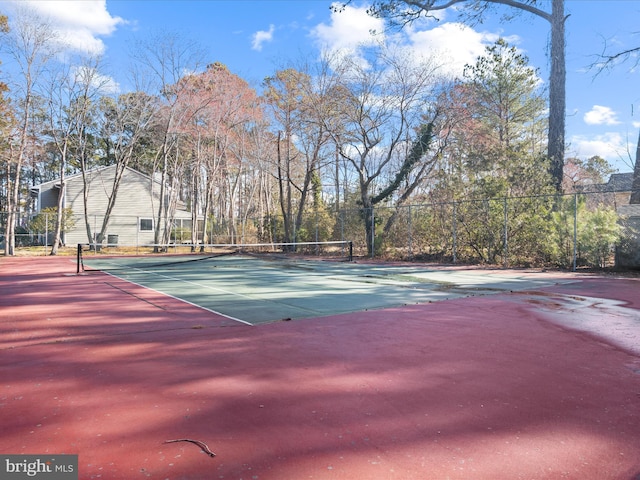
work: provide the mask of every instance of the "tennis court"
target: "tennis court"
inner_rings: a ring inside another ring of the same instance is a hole
[[[297,258],[291,255],[261,256],[236,254],[232,255],[174,255],[161,260],[156,256],[84,257],[85,271],[98,270],[182,300],[237,321],[252,325],[286,319],[291,320],[386,308],[509,291],[518,291],[543,287],[557,283],[559,279],[537,278],[520,274],[507,274],[493,275],[487,272],[436,269],[423,266],[357,263],[348,261],[339,262]]]
[[[185,262],[185,258],[166,255],[137,259],[99,255],[83,258],[88,271],[77,275],[75,259],[59,257],[0,258],[0,419],[3,428],[0,451],[7,454],[78,454],[80,479],[210,479],[293,480],[428,479],[483,480],[520,479],[639,480],[640,472],[640,280],[533,270],[472,269],[427,265],[332,262],[304,258],[290,261],[232,255]]]

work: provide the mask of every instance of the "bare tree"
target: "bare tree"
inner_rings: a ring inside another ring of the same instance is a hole
[[[504,5],[520,11],[528,12],[549,22],[551,30],[549,97],[549,119],[547,149],[547,154],[551,162],[550,171],[557,191],[560,192],[562,187],[565,145],[566,85],[565,36],[565,25],[567,17],[564,12],[564,0],[552,0],[550,11],[540,8],[541,0],[380,0],[376,0],[368,10],[371,15],[388,19],[395,25],[404,26],[422,17],[429,16],[433,12],[446,9],[457,4],[463,4],[467,7],[460,12],[471,24],[479,22],[490,8],[495,5]]]
[[[7,163],[7,226],[5,232],[6,239],[5,246],[5,255],[15,255],[15,234],[16,224],[20,208],[20,194],[22,169],[28,155],[29,145],[29,131],[31,123],[33,106],[39,81],[45,68],[55,53],[54,47],[56,36],[49,22],[29,10],[20,9],[10,23],[11,28],[4,46],[17,68],[17,73],[11,89],[15,101],[17,118],[15,135],[16,144]]]
[[[265,79],[265,101],[274,124],[278,126],[275,165],[275,176],[278,183],[279,203],[284,225],[284,242],[291,242],[295,237],[295,224],[293,211],[294,205],[294,186],[299,170],[298,166],[300,154],[297,150],[293,141],[294,131],[299,127],[301,120],[299,119],[302,99],[304,92],[301,83],[309,80],[306,75],[294,69],[285,69],[279,71],[274,75]]]
[[[0,82],[0,170],[4,169],[6,173],[0,181],[0,211],[3,210],[4,199],[6,190],[3,185],[3,181],[9,183],[9,167],[11,158],[13,144],[11,136],[15,120],[13,107],[9,99],[5,95],[9,89],[8,85],[4,82]],[[7,17],[0,14],[0,35],[6,34],[9,30]]]
[[[640,53],[640,47],[631,48],[617,51],[612,53],[608,52],[607,46],[605,45],[604,51],[600,56],[600,60],[594,65],[599,73],[605,70],[614,68],[622,63],[632,60],[632,68],[637,67],[640,63],[640,57],[636,54]],[[640,132],[639,135],[636,150],[632,186],[632,191],[630,199],[630,204],[640,204]]]
[[[157,207],[154,241],[156,245],[155,251],[159,251],[159,243],[168,243],[173,212],[171,208],[175,205],[176,196],[178,192],[179,160],[177,144],[182,126],[189,123],[194,112],[178,103],[180,85],[179,82],[186,72],[195,72],[202,65],[203,51],[198,44],[173,32],[161,32],[144,41],[137,41],[131,54],[134,61],[134,74],[138,89],[161,97],[164,105],[160,112],[161,116],[157,120],[158,149],[156,159],[161,173],[159,203]],[[155,185],[155,175],[152,175],[151,188]]]
[[[178,90],[178,104],[185,108],[185,123],[179,127],[190,143],[190,154],[192,159],[186,169],[191,173],[193,192],[191,200],[193,225],[196,226],[197,205],[202,203],[204,243],[208,242],[207,234],[208,218],[212,211],[214,191],[226,192],[222,208],[229,221],[231,237],[235,236],[235,217],[242,215],[242,204],[250,199],[243,199],[240,190],[246,179],[251,166],[246,164],[246,129],[261,122],[261,111],[258,107],[258,98],[256,92],[242,79],[228,70],[223,64],[215,63],[207,66],[206,72],[189,75],[181,79]],[[203,198],[201,202],[198,190],[202,190]],[[192,240],[196,244],[195,231]]]
[[[599,60],[592,66],[597,68],[598,72],[615,67],[620,64],[633,59],[633,67],[637,67],[640,63],[640,58],[637,53],[640,53],[640,47],[635,47],[615,52],[609,52],[606,44],[603,53],[599,56]]]
[[[327,127],[331,124],[329,111],[327,107],[331,100],[322,81],[315,81],[307,66],[300,69],[289,68],[278,71],[274,76],[265,79],[266,87],[265,98],[273,119],[279,127],[276,162],[276,180],[278,181],[280,205],[284,221],[284,242],[297,240],[297,231],[301,226],[304,213],[319,173],[324,164],[333,158],[329,149],[332,140],[331,133]],[[322,74],[315,79],[323,79]]]
[[[54,234],[51,251],[51,255],[56,255],[59,247],[62,243],[62,230],[66,181],[65,176],[72,156],[80,156],[78,166],[85,166],[83,150],[86,146],[88,125],[92,122],[92,110],[97,102],[99,94],[106,81],[98,74],[99,59],[88,58],[75,66],[64,65],[50,77],[47,103],[48,109],[48,126],[47,133],[58,155],[60,185]]]
[[[369,69],[348,58],[344,60],[347,64],[339,69],[345,91],[350,92],[342,115],[346,120],[339,154],[350,163],[358,176],[360,202],[366,231],[368,252],[372,254],[376,249],[373,207],[382,202],[399,206],[409,198],[411,194],[431,170],[436,157],[428,155],[432,150],[436,112],[429,112],[435,98],[436,68],[428,63],[417,63],[406,57],[380,52],[376,59],[371,61]],[[387,223],[380,238],[392,227]],[[425,115],[430,116],[425,122]]]
[[[94,236],[91,231],[87,205],[91,172],[83,168],[85,212],[85,222],[87,234],[90,243],[102,244],[106,235],[112,211],[115,205],[122,176],[134,158],[142,154],[148,142],[149,132],[157,113],[157,99],[144,93],[136,92],[119,95],[116,99],[108,97],[102,97],[100,102],[101,122],[100,140],[108,163],[116,166],[113,182],[107,191],[108,201],[99,232]]]

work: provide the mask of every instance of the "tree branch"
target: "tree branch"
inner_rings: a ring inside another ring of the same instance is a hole
[[[419,17],[422,12],[426,15],[430,12],[444,10],[458,4],[475,2],[479,3],[484,2],[488,4],[500,4],[529,12],[550,22],[552,17],[551,13],[542,10],[527,2],[515,0],[446,0],[439,4],[436,0],[383,0],[375,2],[368,11],[374,16],[381,18],[403,18],[407,20],[403,23],[409,23]],[[352,0],[348,0],[336,7],[332,7],[333,11],[340,12],[348,5],[352,3]],[[414,11],[401,11],[400,8],[402,4],[412,7]]]
[[[418,139],[414,143],[410,151],[396,175],[393,181],[377,195],[370,200],[374,205],[386,199],[396,191],[400,185],[407,177],[416,163],[422,158],[425,153],[429,150],[433,137],[434,120],[428,124],[423,126],[420,131]]]

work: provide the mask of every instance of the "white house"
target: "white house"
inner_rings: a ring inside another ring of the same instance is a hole
[[[121,245],[148,245],[154,243],[155,224],[160,204],[160,181],[126,166],[117,192],[115,204],[110,216],[105,240],[109,243],[117,243]],[[65,178],[65,197],[63,201],[64,208],[71,208],[75,222],[73,229],[64,233],[64,242],[68,245],[80,243],[89,243],[89,236],[87,232],[87,218],[91,231],[94,236],[100,232],[110,196],[113,188],[116,170],[116,166],[108,166],[86,172],[87,217],[85,215],[84,197],[85,183],[81,174],[72,175]],[[59,179],[35,186],[31,190],[31,195],[35,198],[37,212],[49,207],[57,207],[61,183]],[[169,220],[171,228],[191,229],[191,213],[178,201]]]

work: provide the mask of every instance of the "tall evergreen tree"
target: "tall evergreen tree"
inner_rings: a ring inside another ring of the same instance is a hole
[[[484,56],[479,57],[476,63],[465,68],[463,84],[466,92],[467,111],[476,120],[475,124],[483,141],[473,144],[473,150],[468,167],[472,171],[500,179],[508,190],[499,193],[522,193],[535,181],[523,178],[517,173],[527,169],[525,165],[538,161],[542,154],[539,132],[543,131],[543,116],[547,107],[539,89],[540,82],[535,69],[529,66],[527,57],[521,55],[503,39],[499,39],[494,45],[486,48]],[[483,192],[489,196],[498,192]]]

